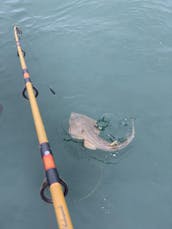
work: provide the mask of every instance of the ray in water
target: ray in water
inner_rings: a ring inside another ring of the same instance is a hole
[[[99,136],[100,134],[100,130],[97,126],[97,121],[85,115],[72,112],[69,121],[69,133],[71,137],[75,139],[82,140],[85,148],[87,148],[93,150],[99,149],[100,150],[113,152],[114,151],[118,151],[124,148],[130,144],[134,138],[135,136],[134,120],[132,118],[132,128],[131,133],[127,136],[125,140],[121,142],[122,141],[115,140],[112,142],[107,141]]]

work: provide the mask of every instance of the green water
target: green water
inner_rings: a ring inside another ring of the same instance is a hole
[[[43,203],[39,195],[39,188],[44,175],[36,136],[30,110],[29,103],[22,98],[21,93],[24,85],[13,35],[13,25],[17,24],[23,31],[22,42],[23,47],[26,52],[26,61],[34,84],[39,90],[38,101],[49,139],[61,177],[68,183],[69,189],[67,200],[72,219],[76,229],[163,229],[170,229],[172,225],[172,185],[171,181],[172,171],[172,77],[172,2],[168,0],[132,0],[94,0],[62,0],[37,1],[25,0],[3,0],[0,4],[0,86],[0,102],[1,106],[0,115],[0,229],[57,228],[52,206]],[[111,115],[117,122],[123,118],[134,117],[136,121],[136,137],[132,144],[118,154],[114,159],[113,155],[99,151],[86,150],[78,143],[64,141],[67,122],[71,111],[85,114],[93,118],[99,118],[106,113]],[[55,96],[50,92],[49,87],[56,91]]]

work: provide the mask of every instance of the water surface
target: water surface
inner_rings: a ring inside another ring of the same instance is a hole
[[[43,171],[38,148],[37,140],[30,110],[29,103],[22,98],[21,93],[24,85],[13,35],[13,25],[17,24],[23,31],[22,44],[26,54],[26,59],[32,80],[39,91],[38,101],[48,135],[61,176],[68,183],[69,189],[67,201],[75,228],[117,229],[148,229],[170,229],[172,225],[172,202],[171,198],[172,188],[171,178],[172,174],[172,145],[171,141],[172,129],[172,108],[171,104],[172,64],[172,2],[168,0],[136,0],[132,1],[126,0],[99,0],[90,1],[86,0],[56,1],[5,0],[1,2],[0,15],[1,22],[0,33],[0,44],[1,50],[0,67],[1,79],[0,102],[4,108],[0,116],[0,136],[1,140],[0,167],[0,227],[4,229],[15,228],[57,228],[53,208],[42,202],[39,196],[39,188],[43,178]],[[96,119],[107,113],[115,115],[117,122],[125,117],[136,117],[136,138],[130,146],[121,152],[122,156],[114,163],[106,163],[101,159],[105,157],[104,152],[85,150],[80,144],[64,141],[65,134],[64,124],[72,111],[85,114]],[[54,89],[55,95],[51,93],[50,88]]]

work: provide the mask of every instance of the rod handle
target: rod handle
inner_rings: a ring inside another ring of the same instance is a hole
[[[50,191],[52,199],[55,212],[58,225],[59,225],[59,229],[73,229],[73,227],[69,212],[68,210],[64,196],[63,190],[61,184],[57,182],[50,185]]]

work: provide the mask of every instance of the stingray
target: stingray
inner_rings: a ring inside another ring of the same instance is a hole
[[[99,136],[100,134],[100,130],[97,126],[97,121],[85,115],[77,113],[72,112],[70,116],[69,123],[69,133],[71,137],[75,139],[82,140],[83,142],[84,147],[93,150],[99,149],[100,150],[107,151],[111,151],[111,152],[120,150],[124,148],[130,144],[134,138],[135,134],[134,119],[131,119],[132,123],[132,128],[130,133],[123,142],[116,140],[112,142],[107,141]]]

